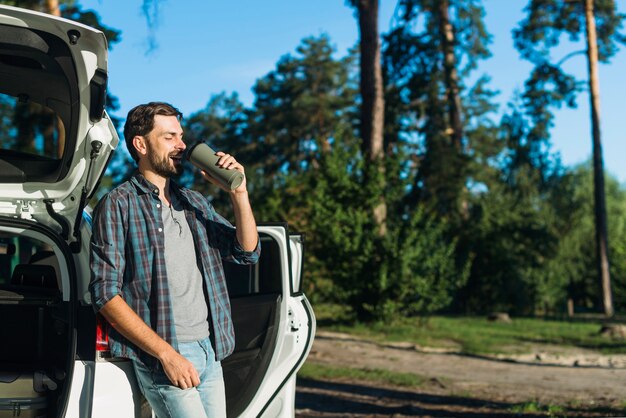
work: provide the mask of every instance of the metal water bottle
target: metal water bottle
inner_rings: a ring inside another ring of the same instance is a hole
[[[228,189],[233,190],[240,186],[244,179],[244,174],[234,169],[228,169],[217,166],[217,163],[220,157],[216,155],[215,151],[204,142],[200,141],[186,149],[184,158],[200,169],[205,171],[208,175],[215,179],[222,185]]]

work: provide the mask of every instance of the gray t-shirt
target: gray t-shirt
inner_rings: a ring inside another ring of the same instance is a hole
[[[164,239],[165,257],[168,282],[173,308],[175,330],[178,341],[196,341],[208,337],[209,333],[208,314],[208,308],[203,289],[203,279],[197,264],[196,253],[193,237],[180,202],[175,197],[172,192],[170,207],[162,203],[162,216],[164,228]]]

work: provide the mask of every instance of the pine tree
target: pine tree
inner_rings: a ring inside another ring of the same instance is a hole
[[[562,36],[567,34],[572,42],[576,42],[585,37],[588,68],[590,101],[591,107],[595,201],[596,247],[598,276],[602,290],[602,298],[601,303],[606,316],[613,316],[608,247],[606,207],[604,192],[604,173],[599,120],[600,105],[597,69],[597,62],[607,62],[617,51],[617,43],[626,43],[626,38],[619,31],[625,16],[617,11],[614,0],[589,0],[579,1],[557,0],[531,0],[526,9],[528,15],[514,32],[515,43],[522,56],[535,64],[533,75],[527,83],[528,100],[544,95],[546,86],[557,86],[556,95],[552,96],[552,102],[539,102],[534,105],[539,114],[550,114],[549,106],[560,105],[561,100],[575,107],[575,95],[580,89],[580,83],[572,76],[565,73],[561,65],[578,52],[571,53],[555,64],[550,53],[560,42]],[[543,129],[549,129],[549,122]]]
[[[491,94],[487,87],[488,78],[480,77],[475,86],[469,87],[464,82],[477,67],[479,61],[489,56],[487,46],[490,39],[483,22],[484,10],[476,0],[401,0],[398,4],[396,21],[393,29],[385,37],[384,61],[389,93],[387,100],[398,115],[390,115],[389,119],[404,126],[391,141],[398,141],[398,145],[413,152],[412,189],[407,199],[407,208],[419,202],[428,202],[436,212],[458,224],[467,213],[468,193],[467,185],[473,175],[472,160],[475,156],[473,139],[484,140],[484,125],[480,119],[494,108],[483,106],[479,113],[474,103],[486,104]]]
[[[288,54],[280,58],[275,69],[257,81],[253,88],[255,95],[253,110],[249,118],[250,133],[258,142],[264,156],[264,175],[269,178],[285,171],[299,173],[318,166],[321,155],[330,151],[333,145],[335,131],[342,125],[352,126],[355,112],[356,92],[355,80],[351,77],[353,57],[349,56],[341,59],[334,59],[335,49],[327,35],[305,38],[296,50],[296,55]]]

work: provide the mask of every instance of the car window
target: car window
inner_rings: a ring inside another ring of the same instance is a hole
[[[53,110],[48,107],[29,100],[25,97],[20,98],[0,93],[0,149],[5,150],[45,157],[58,160],[62,157],[65,144],[65,130],[61,119]]]
[[[71,51],[65,40],[44,31],[0,24],[0,120],[0,183],[57,182],[65,178],[70,169],[76,142],[81,102],[80,93],[86,86],[80,85]]]
[[[58,261],[53,250],[49,245],[38,240],[22,236],[15,236],[11,234],[0,233],[0,285],[12,284],[12,278],[17,270],[22,266],[22,271],[24,266],[40,265],[52,266],[52,273],[55,283],[58,276]]]
[[[262,252],[258,263],[254,265],[241,265],[225,262],[224,267],[228,289],[230,297],[237,297],[275,293],[282,293],[282,286],[281,281],[282,275],[280,249],[277,242],[270,236],[260,233]]]

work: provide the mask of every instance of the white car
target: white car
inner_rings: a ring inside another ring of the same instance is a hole
[[[119,138],[104,109],[107,81],[107,44],[103,33],[81,24],[24,9],[0,6],[0,416],[40,417],[133,417],[154,415],[138,390],[130,363],[125,359],[111,358],[107,345],[107,324],[94,314],[88,293],[90,222],[86,204],[95,190]],[[289,232],[286,224],[259,225],[262,247],[261,261],[255,266],[227,265],[227,276],[236,334],[236,351],[223,362],[229,416],[289,417],[294,415],[295,378],[312,345],[316,322],[310,305],[301,290],[303,237]]]

